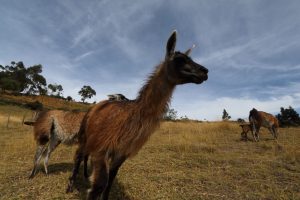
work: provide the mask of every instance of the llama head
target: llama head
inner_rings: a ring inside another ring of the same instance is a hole
[[[189,56],[190,53],[193,47],[189,49],[184,53],[178,52],[180,51],[175,51],[176,41],[176,31],[174,31],[168,40],[166,48],[166,52],[165,61],[167,70],[168,80],[172,83],[178,85],[176,84],[194,83],[199,84],[208,79],[208,69],[201,65],[193,61]]]

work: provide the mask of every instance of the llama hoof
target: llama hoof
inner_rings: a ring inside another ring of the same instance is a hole
[[[69,185],[68,186],[66,190],[66,193],[72,193],[73,191],[73,187]]]
[[[29,177],[28,178],[28,179],[32,179],[35,175],[35,173],[31,173]]]
[[[66,193],[70,193],[73,192],[73,181],[70,180],[70,181],[66,190]]]

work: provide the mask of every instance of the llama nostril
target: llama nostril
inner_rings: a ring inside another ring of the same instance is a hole
[[[206,73],[210,72],[209,71],[207,68],[203,67],[203,71]]]

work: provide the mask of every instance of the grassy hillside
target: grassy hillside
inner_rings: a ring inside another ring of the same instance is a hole
[[[200,199],[300,199],[300,189],[299,185],[300,175],[300,128],[294,128],[280,129],[279,138],[276,142],[266,130],[262,128],[261,141],[257,143],[240,141],[240,129],[239,124],[218,122],[213,123],[177,122],[164,122],[161,126],[152,136],[150,140],[142,149],[137,156],[130,160],[127,160],[120,170],[111,193],[112,199],[149,200],[165,199],[176,200],[189,199],[193,200]],[[72,159],[76,147],[59,146],[53,153],[49,163],[49,176],[45,175],[42,168],[33,180],[27,179],[31,170],[35,146],[31,127],[21,125],[22,118],[25,113],[31,111],[15,106],[0,105],[0,199],[84,199],[89,184],[80,173],[79,180],[76,185],[77,189],[71,194],[66,194],[65,190],[72,168]],[[10,127],[6,128],[8,111],[11,115]]]
[[[48,96],[19,96],[3,94],[0,94],[0,103],[4,104],[12,104],[23,105],[37,101],[38,101],[43,104],[44,107],[49,109],[53,109],[72,110],[76,109],[79,110],[86,111],[90,106],[89,104],[85,104],[77,102],[69,102],[63,99],[56,98]]]

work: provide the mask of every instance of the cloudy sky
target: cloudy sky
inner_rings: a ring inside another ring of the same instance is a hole
[[[107,94],[121,93],[131,99],[135,98],[139,89],[153,69],[164,58],[166,41],[174,28],[178,31],[177,50],[183,51],[195,44],[197,45],[190,56],[209,69],[209,80],[201,85],[189,84],[177,87],[170,106],[178,111],[178,115],[196,119],[216,120],[221,118],[223,109],[226,109],[233,119],[247,117],[250,109],[255,108],[276,114],[283,107],[292,106],[300,112],[300,1],[296,0],[225,0],[163,0],[91,0],[87,1],[75,0],[35,0],[0,0],[0,65],[6,65],[13,61],[23,61],[26,67],[36,64],[43,64],[43,74],[49,83],[57,83],[63,85],[65,97],[69,95],[79,100],[78,92],[83,85],[90,85],[98,93],[89,102],[104,100]]]

